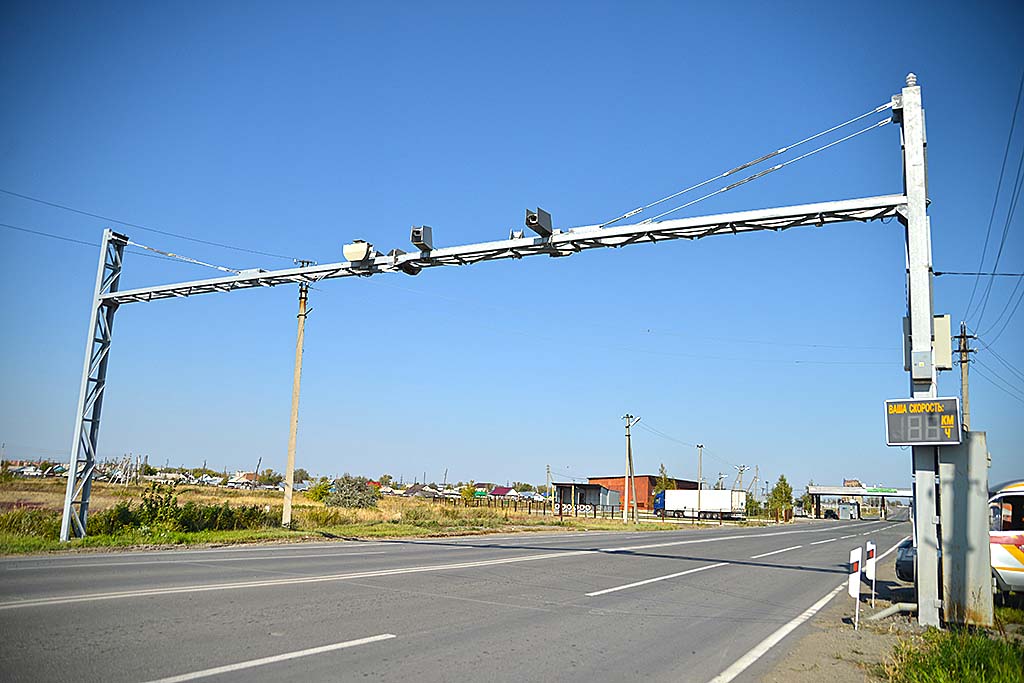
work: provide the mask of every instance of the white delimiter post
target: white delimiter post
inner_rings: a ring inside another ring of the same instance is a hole
[[[908,312],[910,321],[911,371],[911,393],[913,398],[934,398],[936,394],[936,372],[933,356],[932,336],[933,332],[932,271],[930,233],[930,222],[927,213],[927,179],[925,122],[920,88],[915,74],[909,74],[901,94],[899,110],[903,142],[904,180],[907,199],[906,214],[900,218],[906,227]],[[940,627],[937,526],[938,520],[936,498],[937,448],[933,446],[914,446],[913,450],[915,518],[914,522],[918,547],[916,575],[919,624]]]

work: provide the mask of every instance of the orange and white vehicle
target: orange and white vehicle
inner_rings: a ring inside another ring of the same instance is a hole
[[[1024,480],[1015,480],[1002,485],[993,491],[989,500],[990,516],[990,552],[994,581],[998,591],[1024,593]]]

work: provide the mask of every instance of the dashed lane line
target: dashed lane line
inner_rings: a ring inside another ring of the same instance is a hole
[[[667,575],[639,581],[624,585],[587,593],[585,597],[593,597],[619,591],[652,583],[679,577],[727,565],[727,562],[721,562]]]
[[[753,556],[749,559],[758,559],[778,554],[792,550],[798,549],[804,547],[801,545],[798,545],[790,547],[777,550]]]

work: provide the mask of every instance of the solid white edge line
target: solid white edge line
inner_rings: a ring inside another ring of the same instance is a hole
[[[831,601],[838,594],[847,586],[845,581],[809,608],[792,620],[781,627],[740,658],[724,671],[709,681],[709,683],[729,683],[753,664],[789,634],[799,626],[811,618]],[[880,560],[895,550],[907,538],[904,538],[876,559]]]
[[[328,645],[237,663],[155,680],[149,683],[181,683],[226,673],[238,671],[309,656],[395,638],[394,634],[382,634],[364,638],[336,643]]]
[[[769,552],[753,556],[749,559],[758,559],[778,554],[792,550],[798,549],[803,547],[802,545],[799,545],[790,547]]]
[[[639,581],[624,585],[584,594],[588,597],[592,597],[623,590],[639,586],[661,581],[695,573],[710,569],[727,565],[727,561],[692,569],[672,574]]]

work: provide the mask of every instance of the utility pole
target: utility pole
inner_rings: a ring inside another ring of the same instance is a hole
[[[285,476],[285,484],[284,501],[282,517],[282,526],[288,529],[291,525],[295,459],[299,402],[304,339],[304,328],[307,315],[308,283],[303,281],[299,286],[299,298],[298,323],[293,382],[287,462]],[[312,261],[296,261],[298,267],[307,267],[313,265]]]
[[[635,478],[633,478],[633,465],[631,443],[631,427],[640,421],[641,417],[635,417],[628,413],[622,417],[626,422],[625,426],[626,436],[626,468],[624,486],[623,523],[628,523],[628,518],[630,483],[631,478],[633,479],[632,484],[632,489],[634,513],[634,519],[635,523],[637,519],[636,510],[636,499]]]
[[[744,465],[734,466],[734,467],[738,472],[736,481],[734,483],[733,490],[742,490],[742,486],[743,478],[744,473],[750,469],[749,466]]]
[[[702,458],[703,444],[697,444],[698,454],[698,484],[697,507],[696,517],[699,521],[701,513],[701,491],[703,487],[702,470]]]
[[[554,512],[554,498],[552,489],[552,485],[551,468],[549,463],[546,467],[546,493],[548,502],[550,502],[552,506],[552,516]]]
[[[970,431],[969,385],[969,354],[975,352],[976,349],[969,348],[969,339],[977,339],[976,335],[968,335],[965,322],[962,321],[960,327],[960,335],[953,337],[959,341],[958,348],[960,356],[959,362],[960,366],[961,378],[962,418],[962,427],[964,431]]]

